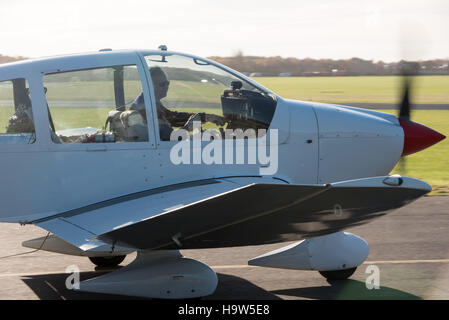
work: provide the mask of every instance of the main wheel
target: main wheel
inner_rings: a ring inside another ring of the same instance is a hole
[[[323,271],[319,271],[320,274],[328,280],[344,280],[348,278],[356,271],[357,267],[355,267],[353,268],[341,270]]]
[[[114,256],[98,257],[89,257],[90,261],[99,267],[114,267],[118,265],[125,259],[126,255],[122,255],[118,256]]]

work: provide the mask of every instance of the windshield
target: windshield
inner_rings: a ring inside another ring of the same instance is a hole
[[[158,112],[159,124],[163,122],[171,128],[166,132],[171,132],[172,127],[183,127],[189,118],[197,113],[204,114],[202,120],[206,121],[204,129],[212,128],[219,129],[267,129],[272,119],[276,104],[275,97],[259,88],[227,71],[200,59],[180,55],[153,54],[145,56],[151,75]],[[163,133],[161,128],[161,140],[167,139],[166,134],[162,139]],[[211,123],[208,119],[214,119],[216,123]]]

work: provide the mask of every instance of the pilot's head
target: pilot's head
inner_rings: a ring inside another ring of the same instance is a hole
[[[166,97],[169,85],[169,82],[163,70],[159,67],[151,67],[150,69],[150,73],[151,75],[154,88],[156,100],[158,103],[162,98]]]

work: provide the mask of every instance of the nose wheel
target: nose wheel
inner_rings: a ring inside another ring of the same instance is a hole
[[[344,280],[350,277],[356,271],[357,267],[355,267],[353,268],[341,270],[321,271],[319,271],[320,274],[328,280]]]
[[[114,267],[118,265],[125,259],[126,255],[121,255],[120,256],[116,256],[96,257],[89,257],[89,260],[94,264],[99,267]]]

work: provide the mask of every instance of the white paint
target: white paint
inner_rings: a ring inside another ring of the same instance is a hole
[[[149,251],[147,252],[139,252],[135,260],[129,265],[111,273],[89,280],[81,282],[79,290],[84,291],[102,293],[119,294],[144,297],[168,299],[180,299],[193,298],[206,296],[212,294],[215,290],[218,283],[218,279],[216,273],[206,265],[198,261],[182,257],[179,251],[159,251],[153,252]]]
[[[393,117],[379,116],[375,113],[355,108],[342,108],[337,106],[322,104],[315,104],[314,107],[316,111],[319,125],[319,183],[330,183],[345,180],[386,175],[392,170],[402,154],[404,140],[403,135],[403,129]]]
[[[350,269],[361,265],[367,257],[369,253],[369,246],[363,239],[355,235],[344,232],[339,232],[331,234],[307,239],[270,252],[247,261],[249,265],[276,268],[302,270],[315,270],[322,271]]]

